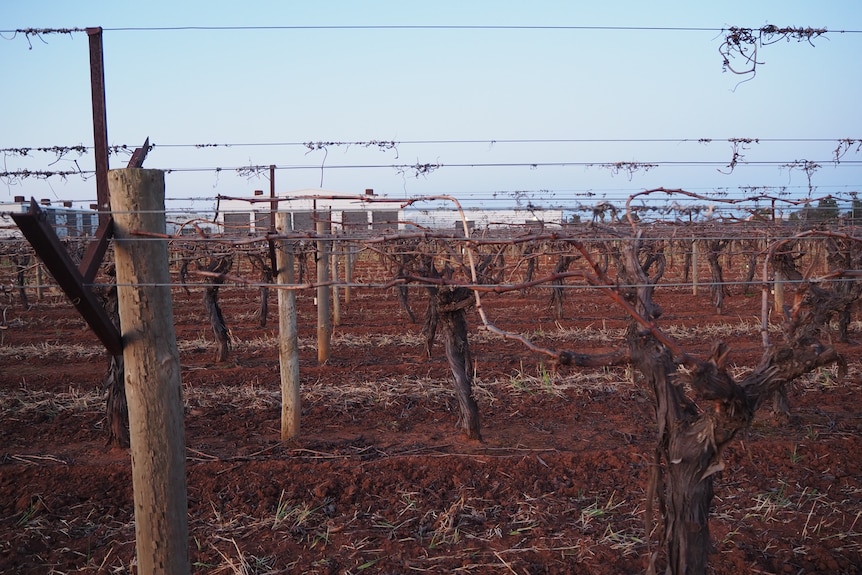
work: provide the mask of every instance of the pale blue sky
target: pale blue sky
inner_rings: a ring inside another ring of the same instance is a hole
[[[731,175],[720,174],[715,165],[679,166],[670,162],[730,162],[730,138],[827,139],[823,142],[760,142],[745,150],[746,160],[788,163],[803,159],[822,163],[811,180],[818,195],[858,190],[862,181],[862,153],[849,152],[838,167],[830,161],[840,138],[862,139],[861,34],[833,32],[813,43],[781,42],[760,49],[757,77],[737,87],[740,77],[723,71],[718,50],[722,37],[717,31],[506,29],[343,29],[128,31],[128,27],[237,26],[467,25],[701,28],[795,26],[862,31],[862,7],[857,0],[680,2],[440,1],[422,3],[334,1],[302,2],[153,1],[146,3],[0,0],[0,29],[104,27],[109,144],[135,146],[149,136],[156,145],[145,166],[178,170],[166,176],[169,198],[210,198],[216,195],[250,195],[255,188],[270,189],[267,178],[237,176],[232,167],[277,164],[277,191],[319,187],[356,194],[367,188],[396,197],[447,193],[469,200],[496,192],[551,190],[557,203],[591,190],[599,196],[624,197],[641,189],[661,186],[701,192],[743,186],[788,186],[796,196],[808,194],[805,173],[776,166],[738,165]],[[0,148],[92,145],[87,35],[75,34],[0,40],[0,64],[4,85],[0,115]],[[18,195],[90,201],[95,197],[94,179],[0,180],[0,202]],[[384,166],[380,168],[286,169],[290,166],[321,165],[325,153],[295,146],[172,147],[180,144],[401,141],[396,150],[331,145],[325,158],[326,166]],[[93,170],[93,154],[56,156],[33,152],[28,159],[5,153],[3,171],[75,169]],[[604,164],[619,162],[659,163],[659,167],[630,175],[595,166],[541,166],[553,162]],[[513,140],[673,140],[668,142],[504,143]],[[437,163],[445,166],[422,177],[389,166]],[[474,140],[478,143],[408,143],[429,140]],[[127,157],[113,157],[111,167],[124,167]],[[498,167],[461,167],[457,164],[494,164]]]

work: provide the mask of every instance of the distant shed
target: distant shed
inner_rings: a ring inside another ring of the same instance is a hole
[[[72,202],[53,203],[50,199],[42,199],[39,203],[46,216],[48,223],[53,226],[59,238],[72,237],[92,236],[98,226],[98,213],[91,209],[74,208]],[[23,236],[11,217],[11,213],[26,213],[31,203],[22,196],[15,196],[13,202],[0,202],[0,238],[22,238]]]
[[[363,194],[353,195],[321,189],[303,189],[276,195],[277,212],[289,214],[293,231],[314,231],[316,218],[326,218],[331,222],[334,233],[353,233],[362,234],[389,229],[396,230],[404,228],[404,217],[399,202],[387,202],[368,188]],[[261,192],[247,199],[233,197],[220,199],[216,220],[222,228],[224,235],[261,235],[269,232],[272,204],[272,199]]]

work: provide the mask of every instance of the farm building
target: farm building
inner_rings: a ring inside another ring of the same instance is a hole
[[[521,227],[528,229],[533,229],[547,227],[559,227],[564,221],[563,211],[558,209],[540,210],[523,210],[519,209],[499,210],[493,210],[480,208],[464,208],[464,217],[467,221],[468,229],[477,230],[491,230],[504,228]],[[463,223],[461,214],[456,209],[444,209],[440,210],[408,210],[406,217],[410,225],[421,228],[454,230],[460,233],[463,231]]]
[[[93,235],[98,226],[98,216],[96,210],[88,209],[74,208],[71,202],[64,202],[54,205],[50,199],[41,199],[40,206],[45,213],[49,223],[54,227],[58,237],[76,237]],[[31,203],[22,196],[15,196],[13,202],[0,202],[0,238],[19,238],[23,236],[10,215],[14,213],[26,213]]]
[[[289,214],[293,231],[310,231],[315,229],[315,212],[328,214],[334,233],[392,229],[404,229],[404,213],[398,201],[388,201],[369,189],[358,196],[318,189],[303,189],[283,194],[277,194],[274,199],[277,211]],[[218,202],[216,220],[226,235],[247,235],[264,234],[269,230],[273,198],[264,195],[262,191],[256,191],[252,198],[220,197]]]

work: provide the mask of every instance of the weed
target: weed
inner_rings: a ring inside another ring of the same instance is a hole
[[[792,503],[786,493],[787,484],[782,481],[777,489],[770,490],[765,493],[756,494],[752,497],[756,504],[749,509],[752,516],[758,516],[764,521],[774,520],[777,511],[792,507]]]
[[[240,549],[235,539],[229,539],[221,537],[217,537],[217,539],[231,543],[236,551],[236,558],[232,557],[221,551],[218,547],[214,547],[216,551],[222,558],[225,563],[213,569],[212,573],[219,573],[226,572],[235,575],[265,575],[274,572],[275,558],[269,556],[259,557],[252,555],[246,556]]]
[[[528,391],[528,387],[526,383],[526,377],[523,370],[523,362],[520,363],[521,367],[514,375],[510,376],[509,383],[513,390],[518,393],[524,392]]]
[[[604,544],[609,545],[611,548],[622,552],[624,556],[628,556],[637,554],[637,548],[645,542],[642,539],[632,534],[627,533],[623,530],[614,530],[609,523],[605,529],[604,533],[599,541]]]
[[[273,530],[277,528],[286,518],[289,511],[289,507],[288,503],[284,500],[285,492],[286,491],[282,490],[277,505],[272,527]]]
[[[602,517],[612,512],[623,504],[623,501],[615,502],[614,500],[616,492],[614,491],[605,503],[601,503],[598,498],[590,505],[581,510],[580,519],[580,524],[586,529],[594,519]]]
[[[737,528],[733,530],[728,532],[722,539],[722,545],[733,543],[733,538],[741,533]]]
[[[25,526],[38,515],[42,510],[46,509],[45,503],[39,494],[30,496],[30,502],[27,508],[23,512],[21,517],[16,523],[17,526]]]
[[[798,444],[794,444],[790,451],[790,457],[791,463],[796,464],[800,463],[803,457],[799,451],[799,447]]]
[[[380,561],[383,559],[381,558],[377,558],[368,561],[356,567],[358,571],[362,571],[371,567],[372,567]]]
[[[539,376],[542,384],[543,390],[550,395],[555,395],[556,393],[553,386],[553,376],[551,372],[547,369],[544,362],[540,362],[539,367]]]

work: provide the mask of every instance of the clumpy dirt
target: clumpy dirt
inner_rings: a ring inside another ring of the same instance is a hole
[[[625,367],[558,370],[517,343],[480,330],[475,312],[469,315],[483,443],[466,441],[456,433],[457,405],[441,343],[427,359],[419,325],[410,323],[393,292],[358,288],[341,307],[341,324],[334,329],[331,360],[317,364],[312,294],[300,293],[298,301],[303,394],[302,435],[282,444],[275,311],[264,328],[257,323],[257,291],[227,285],[220,298],[235,343],[227,362],[218,363],[199,290],[173,292],[184,385],[191,559],[194,573],[412,573],[611,574],[643,572],[649,554],[660,549],[658,527],[644,525],[645,496],[655,432],[651,392]],[[61,297],[47,296],[27,310],[10,301],[0,351],[0,573],[136,573],[129,450],[107,448],[101,386],[108,363],[95,338]],[[711,528],[714,547],[709,573],[862,573],[862,418],[859,346],[840,344],[850,364],[849,375],[839,378],[836,370],[822,370],[792,386],[790,419],[774,418],[765,410],[725,454],[726,468],[717,477]],[[608,352],[619,344],[626,317],[595,290],[568,291],[563,321],[552,318],[547,290],[484,297],[489,317],[501,328],[521,331],[544,346],[590,353]],[[734,293],[721,316],[715,316],[707,294],[667,288],[655,295],[666,311],[661,324],[691,350],[704,356],[716,337],[732,344],[732,362],[741,373],[755,365],[762,351],[757,325],[760,297]],[[411,290],[411,302],[420,317],[427,298],[419,288]],[[862,338],[857,322],[850,337]]]

